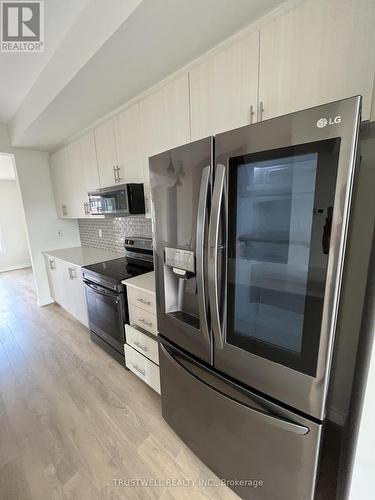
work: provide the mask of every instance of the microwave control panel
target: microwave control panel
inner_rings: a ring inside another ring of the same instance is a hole
[[[195,273],[195,256],[193,251],[186,250],[167,247],[165,247],[165,264],[171,267],[191,273]]]

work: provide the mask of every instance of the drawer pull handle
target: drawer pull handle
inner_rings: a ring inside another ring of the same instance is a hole
[[[145,299],[141,298],[137,298],[137,301],[143,304],[147,305],[151,305],[151,302]]]
[[[150,327],[152,327],[153,324],[151,324],[153,323],[145,320],[146,319],[141,318],[140,317],[139,322]]]
[[[146,374],[145,370],[140,369],[137,365],[134,364],[132,365],[135,370],[143,376],[147,375]]]
[[[145,346],[141,344],[137,341],[134,341],[134,345],[136,346],[145,352],[149,351],[147,350],[149,349]]]

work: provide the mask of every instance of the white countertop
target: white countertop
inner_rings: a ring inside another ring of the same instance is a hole
[[[155,275],[154,271],[137,276],[122,281],[123,284],[142,290],[155,294]]]
[[[42,254],[65,261],[73,265],[80,266],[84,266],[97,263],[124,257],[126,253],[121,253],[106,251],[88,247],[73,247],[69,248],[66,248],[42,252],[44,253]]]

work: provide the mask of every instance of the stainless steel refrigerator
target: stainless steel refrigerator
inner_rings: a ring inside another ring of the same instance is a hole
[[[163,417],[196,454],[221,478],[227,479],[230,485],[241,497],[269,500],[312,499],[315,493],[339,307],[354,176],[356,169],[361,97],[354,97],[237,129],[185,145],[150,158],[151,181],[162,407]],[[255,489],[252,481],[262,481],[262,486]],[[240,485],[236,480],[249,481]]]

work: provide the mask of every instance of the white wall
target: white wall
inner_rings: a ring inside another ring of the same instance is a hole
[[[30,266],[31,264],[27,239],[24,215],[21,196],[17,184],[15,180],[0,180],[0,272]]]
[[[0,124],[0,152],[14,154],[17,177],[22,199],[30,250],[38,300],[39,305],[44,305],[53,301],[51,297],[46,269],[42,252],[46,250],[75,246],[80,246],[77,220],[61,220],[57,218],[49,170],[48,153],[12,148],[10,146],[6,126]]]
[[[375,343],[373,344],[371,358],[367,382],[365,389],[365,393],[356,451],[351,485],[350,488],[349,500],[364,500],[373,498],[375,466],[375,433],[374,426],[375,404]]]

